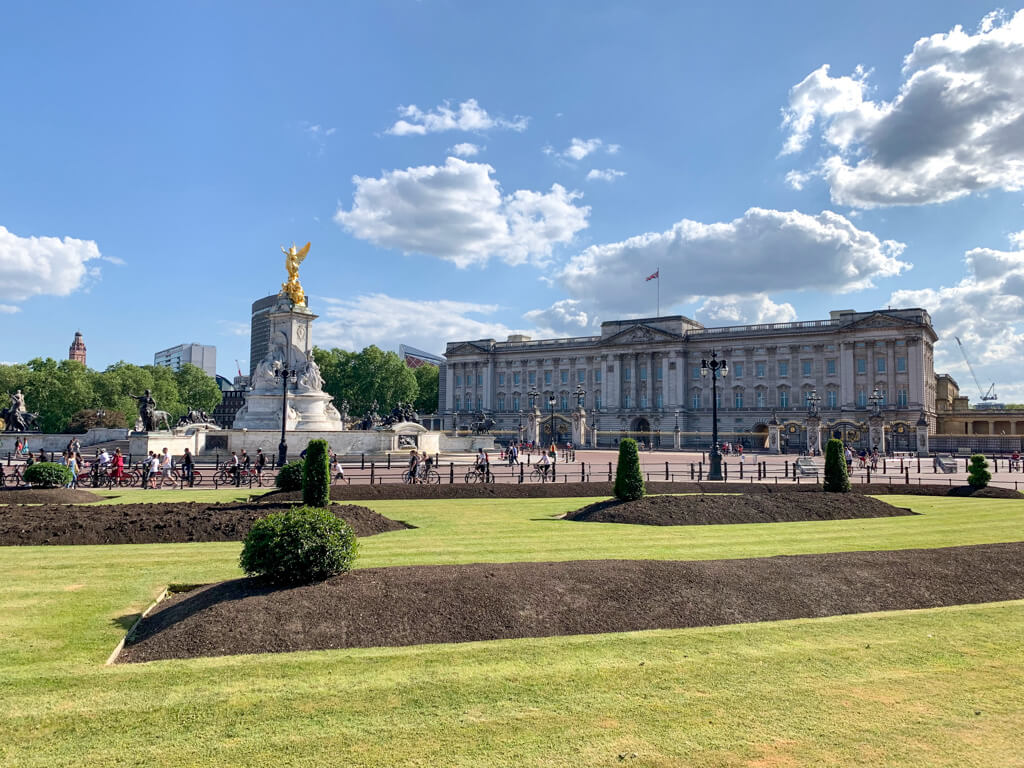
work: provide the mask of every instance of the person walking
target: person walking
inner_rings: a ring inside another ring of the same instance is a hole
[[[235,486],[238,487],[241,485],[241,474],[240,472],[241,466],[239,458],[236,452],[232,450],[232,455],[230,463],[230,471],[233,477]]]
[[[69,482],[66,487],[71,488],[77,488],[78,464],[73,452],[66,457],[66,463],[71,473]]]
[[[142,463],[143,478],[142,485],[142,489],[148,489],[150,486],[150,479],[153,473],[153,462],[154,454],[151,450]]]
[[[113,470],[113,476],[116,481],[120,481],[124,475],[124,458],[119,447],[114,450],[115,452],[112,460]]]
[[[184,479],[190,488],[194,486],[194,466],[193,457],[189,448],[185,447],[181,463],[181,467]]]
[[[262,475],[265,469],[266,463],[266,457],[261,448],[257,448],[255,459],[255,466],[257,477],[258,486],[262,488]]]
[[[173,487],[174,481],[172,474],[173,462],[167,447],[163,447],[162,453],[158,458],[158,466],[160,473],[160,482],[159,486],[162,490],[166,481]]]

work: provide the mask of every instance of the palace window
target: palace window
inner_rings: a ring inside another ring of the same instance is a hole
[[[764,390],[756,390],[756,404],[758,408],[765,408],[765,394]]]
[[[742,362],[738,363],[734,363],[732,366],[732,373],[735,378],[742,378],[743,374],[743,363]]]
[[[505,382],[505,374],[503,373],[499,373],[498,376],[498,386],[504,386]]]
[[[907,390],[903,389],[897,390],[897,405],[900,407],[905,407],[908,405],[908,401]]]
[[[827,407],[834,410],[837,406],[838,397],[837,390],[831,389],[826,392],[826,403]]]
[[[529,371],[528,376],[528,382],[530,386],[535,386],[536,382],[536,371]]]
[[[471,394],[467,394],[466,397],[466,406],[465,406],[467,410],[472,410],[473,406],[473,398]]]
[[[647,381],[647,369],[646,365],[639,365],[639,377],[640,381]]]
[[[663,379],[663,369],[661,365],[659,365],[656,369],[656,380],[658,381],[662,381]]]
[[[513,396],[512,401],[512,411],[520,411],[520,398],[517,396]]]
[[[585,383],[586,375],[586,371],[582,369],[577,371],[577,381],[581,384]]]
[[[518,372],[514,372],[513,375],[513,382],[514,386],[519,386],[520,384],[520,373]]]
[[[461,410],[461,397],[457,394],[454,399],[454,408],[456,411]]]
[[[739,408],[744,408],[743,395],[743,391],[737,390],[734,394],[734,407]]]
[[[701,379],[701,368],[698,364],[698,366],[693,366],[692,371],[692,379]]]
[[[660,393],[656,395],[656,406],[659,410],[663,408],[663,397]]]
[[[462,384],[462,378],[460,374],[456,374],[455,379],[455,386],[461,386]]]
[[[866,390],[860,388],[857,393],[856,399],[856,403],[858,407],[867,407],[867,397]]]
[[[788,362],[784,361],[778,361],[778,373],[779,377],[788,377]]]
[[[883,388],[879,389],[880,401],[880,406],[885,406],[887,403],[887,390]]]
[[[755,373],[756,377],[761,378],[765,378],[766,368],[766,364],[763,362],[756,362],[755,365]]]
[[[837,371],[837,364],[836,359],[827,359],[826,362],[826,371],[827,375],[832,376],[836,375]]]
[[[568,410],[568,399],[566,395],[562,395],[560,399],[560,407],[562,411]]]
[[[563,385],[568,383],[569,372],[565,370],[564,370],[562,371],[561,372],[561,382]]]
[[[500,412],[505,410],[505,397],[503,394],[499,394],[497,398],[497,408]]]
[[[602,409],[602,401],[600,393],[596,393],[594,396],[594,409]]]
[[[628,409],[632,407],[631,398],[629,394],[625,394],[623,397],[623,407]]]
[[[720,409],[722,408],[722,393],[717,391],[716,390],[715,397],[716,407]]]
[[[802,375],[805,377],[810,377],[812,374],[812,361],[808,360],[804,360],[802,363]]]
[[[600,384],[602,381],[602,371],[599,367],[594,370],[594,380],[595,384]]]
[[[466,386],[469,387],[473,386],[474,380],[474,376],[471,374],[467,374],[466,377]]]
[[[648,406],[648,400],[646,394],[641,394],[639,400],[641,409],[646,409]]]
[[[901,373],[905,373],[907,370],[907,357],[901,356],[896,358],[896,368],[897,372]]]
[[[544,382],[545,386],[550,386],[552,379],[551,371],[544,371]]]
[[[862,375],[866,373],[866,358],[856,358],[856,373]]]
[[[631,368],[627,367],[623,369],[623,374],[624,380],[628,382],[631,381]]]
[[[700,402],[701,398],[700,393],[695,393],[692,395],[691,406],[694,409],[698,409],[702,406]]]
[[[779,396],[779,406],[782,408],[789,408],[789,391],[785,389],[781,389],[778,394]]]
[[[882,357],[878,357],[876,360],[876,373],[886,373],[886,358]]]

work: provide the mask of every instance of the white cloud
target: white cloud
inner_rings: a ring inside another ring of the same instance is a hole
[[[590,207],[574,205],[581,195],[554,184],[548,192],[518,190],[508,195],[503,195],[490,165],[468,162],[449,156],[444,166],[422,166],[386,172],[379,178],[354,177],[355,190],[352,210],[338,209],[334,219],[355,236],[379,246],[435,256],[452,262],[461,267],[484,263],[493,255],[510,264],[532,263],[543,264],[557,245],[571,242],[576,233],[586,227]]]
[[[936,371],[952,373],[963,392],[976,402],[980,394],[953,338],[961,339],[985,389],[995,380],[996,390],[1003,402],[1024,402],[1024,383],[1021,379],[1021,361],[1024,357],[1024,250],[1010,252],[977,247],[965,254],[966,275],[956,285],[936,289],[900,290],[893,293],[890,302],[893,306],[918,306],[929,310],[940,341],[936,346]]]
[[[450,148],[451,153],[459,157],[471,157],[477,155],[482,150],[479,146],[475,144],[467,142],[459,143]]]
[[[4,304],[0,304],[0,314],[13,314],[19,312],[20,308],[16,306],[12,305]]]
[[[897,258],[905,246],[857,228],[849,219],[828,210],[816,215],[751,208],[741,217],[729,222],[707,224],[683,219],[666,232],[642,234],[617,243],[591,246],[570,260],[558,277],[572,298],[584,299],[589,307],[603,315],[629,313],[651,305],[655,287],[643,279],[660,267],[662,306],[691,302],[707,296],[729,297],[759,295],[774,291],[812,289],[839,293],[870,287],[876,278],[896,276],[911,266]]]
[[[585,335],[591,322],[587,312],[582,309],[582,302],[578,300],[565,299],[556,302],[546,309],[535,309],[527,312],[522,316],[540,330],[536,332],[538,337],[559,337]]]
[[[560,153],[548,144],[543,149],[545,154],[557,156],[574,161],[579,161],[603,148],[607,154],[617,154],[622,147],[617,144],[605,144],[601,138],[582,139],[574,137],[567,148]]]
[[[600,170],[596,169],[591,169],[585,178],[589,181],[598,180],[609,181],[613,181],[615,178],[627,175],[624,171],[609,169]]]
[[[798,191],[802,190],[808,181],[816,175],[815,173],[802,172],[795,170],[791,170],[785,175],[785,180],[788,186]]]
[[[783,125],[788,131],[782,154],[803,151],[817,126],[826,151],[817,170],[829,183],[834,203],[864,208],[943,202],[986,189],[1018,190],[1024,187],[1024,9],[1009,18],[995,13],[986,17],[973,36],[959,27],[918,40],[902,67],[903,83],[892,102],[868,99],[867,73],[859,67],[852,76],[832,77],[826,64],[813,72],[791,90],[788,107],[784,111]]]
[[[788,303],[776,304],[765,294],[753,294],[745,296],[733,295],[710,297],[696,311],[696,319],[708,326],[720,326],[765,323],[791,322],[796,319],[797,314],[793,306]]]
[[[66,296],[83,287],[90,278],[98,277],[100,269],[87,263],[100,260],[102,256],[95,241],[63,237],[21,237],[0,226],[0,298],[10,302],[20,302],[37,295],[49,295]]]
[[[1012,245],[1023,250],[1024,250],[1024,230],[1022,230],[1017,232],[1011,233],[1008,237]]]
[[[443,300],[421,300],[400,298],[378,293],[358,296],[352,299],[326,298],[327,308],[317,323],[315,343],[321,347],[337,347],[357,351],[372,343],[384,349],[397,349],[400,342],[438,353],[443,352],[448,341],[490,338],[503,341],[509,334],[520,333],[534,334],[532,330],[514,329],[490,318],[500,310],[499,305]]]
[[[473,99],[466,99],[454,110],[449,100],[430,111],[424,111],[415,105],[402,106],[398,109],[401,118],[392,125],[386,132],[398,136],[427,134],[454,130],[472,132],[481,132],[493,129],[505,129],[521,132],[526,129],[529,117],[516,116],[511,120],[492,116]]]

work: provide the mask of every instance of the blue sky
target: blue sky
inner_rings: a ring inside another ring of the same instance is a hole
[[[320,345],[397,347],[402,342],[440,352],[445,341],[526,332],[536,336],[592,334],[601,320],[654,314],[656,283],[643,278],[661,267],[661,313],[683,313],[709,324],[821,319],[830,309],[920,305],[931,310],[941,336],[936,363],[973,391],[951,335],[966,341],[980,374],[1006,399],[1023,400],[1018,364],[1024,345],[1024,83],[1024,13],[966,2],[756,3],[486,3],[389,0],[385,2],[112,4],[34,3],[4,10],[0,126],[0,361],[64,355],[76,329],[83,331],[93,368],[124,360],[147,364],[155,351],[188,340],[217,345],[221,373],[248,359],[248,306],[285,279],[280,245],[313,243],[301,277],[318,320],[314,338]]]

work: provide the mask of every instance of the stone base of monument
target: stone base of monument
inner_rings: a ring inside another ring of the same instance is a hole
[[[322,392],[307,392],[300,395],[289,394],[287,428],[292,431],[298,427],[302,432],[315,431],[344,431],[336,412],[328,408],[332,400],[331,396]],[[234,425],[236,429],[261,430],[280,430],[282,397],[280,392],[253,392],[246,393],[246,402],[235,418]]]

